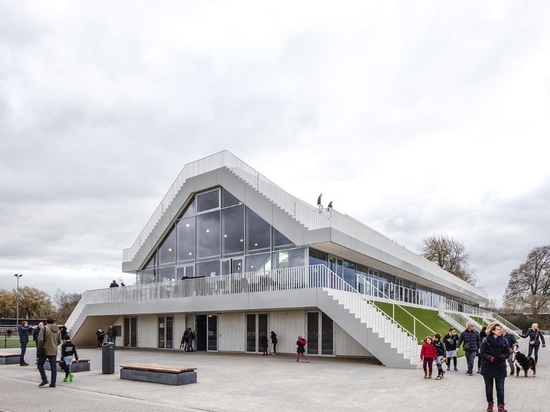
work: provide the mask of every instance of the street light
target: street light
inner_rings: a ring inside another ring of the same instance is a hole
[[[20,327],[19,326],[19,291],[18,293],[19,285],[19,279],[24,275],[20,274],[15,274],[13,275],[17,278],[16,295],[16,328]]]

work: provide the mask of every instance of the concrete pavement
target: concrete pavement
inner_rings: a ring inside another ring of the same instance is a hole
[[[292,355],[267,356],[242,354],[194,353],[170,351],[117,349],[115,353],[115,374],[101,374],[101,352],[94,349],[78,349],[81,358],[91,358],[91,371],[76,373],[73,383],[63,383],[64,372],[58,374],[58,388],[38,387],[40,379],[36,366],[0,365],[0,411],[12,412],[45,411],[94,411],[110,409],[118,412],[165,411],[270,411],[297,410],[301,412],[331,410],[384,412],[441,410],[450,408],[462,412],[484,412],[486,406],[483,381],[480,375],[466,376],[465,359],[459,359],[459,372],[448,371],[442,381],[424,380],[422,370],[397,370],[360,360],[311,357],[311,363],[296,363]],[[506,381],[506,406],[509,412],[546,412],[550,410],[550,350],[540,348],[537,378],[509,377]],[[123,380],[119,379],[119,365],[124,363],[148,363],[194,367],[198,368],[198,383],[182,386],[172,386]],[[33,353],[28,353],[28,362]]]

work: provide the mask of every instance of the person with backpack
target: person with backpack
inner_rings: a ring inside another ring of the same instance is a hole
[[[305,351],[305,345],[307,344],[307,340],[300,335],[299,335],[296,343],[297,347],[297,351],[296,362],[299,362],[300,357],[302,357],[307,361],[305,362],[309,363],[309,358],[306,356]]]
[[[63,382],[73,381],[74,376],[71,372],[71,366],[73,362],[73,357],[78,363],[78,357],[75,345],[71,341],[69,335],[64,335],[64,341],[61,346],[61,357],[62,361],[61,365],[65,373],[65,377]]]

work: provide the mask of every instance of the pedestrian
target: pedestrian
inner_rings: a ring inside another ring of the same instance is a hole
[[[271,331],[270,340],[271,338],[271,354],[273,355],[277,355],[277,349],[276,349],[278,341],[277,338],[277,336],[274,331]]]
[[[189,328],[185,328],[182,338],[182,339],[184,346],[183,348],[185,352],[188,352],[189,350]]]
[[[321,193],[318,197],[317,202],[317,204],[319,211],[320,214],[323,210],[322,199],[323,194]]]
[[[302,357],[307,361],[305,362],[309,363],[309,358],[306,356],[305,351],[305,345],[307,344],[307,340],[301,335],[298,335],[298,339],[296,343],[297,347],[297,351],[296,362],[299,362],[300,357]]]
[[[50,365],[51,373],[50,387],[56,387],[57,371],[57,364],[56,360],[57,356],[57,348],[61,343],[61,339],[59,329],[52,318],[48,318],[45,325],[40,330],[38,338],[38,362],[37,367],[41,376],[41,380],[40,387],[45,386],[48,382],[44,367],[46,360],[48,360]]]
[[[38,338],[40,330],[42,329],[44,325],[43,322],[39,322],[38,326],[33,328],[32,336],[35,344],[36,352],[36,359],[35,363],[38,363]]]
[[[105,332],[101,326],[96,332],[97,342],[98,350],[101,350],[105,337]]]
[[[457,343],[457,347],[459,347],[463,344],[462,348],[463,348],[467,362],[467,370],[466,374],[473,377],[473,369],[476,356],[479,351],[481,340],[478,332],[474,330],[474,322],[468,322],[467,327],[461,334]]]
[[[25,319],[18,327],[18,335],[19,337],[21,350],[20,355],[20,366],[28,366],[28,363],[25,362],[25,358],[26,350],[29,340],[29,334],[32,330],[32,327],[29,326],[27,321]]]
[[[123,287],[125,287],[125,283],[123,282],[121,282],[120,286]]]
[[[110,285],[110,288],[117,287],[119,287],[118,282],[117,284],[116,280],[113,280]]]
[[[480,342],[484,341],[483,340],[487,335],[486,331],[487,327],[485,326],[484,325],[479,333],[480,338]],[[478,368],[477,372],[479,375],[481,368],[481,357],[479,351],[477,355],[478,359]]]
[[[327,210],[327,211],[331,212],[333,208],[333,201],[331,201],[328,203]]]
[[[432,374],[433,362],[437,357],[436,349],[430,336],[427,336],[423,341],[421,348],[420,357],[423,363],[424,379],[432,379]]]
[[[506,412],[505,406],[504,393],[505,380],[507,373],[506,361],[510,355],[509,349],[507,341],[502,335],[502,330],[501,325],[497,323],[493,323],[486,328],[487,337],[482,340],[480,354],[482,361],[482,365],[481,374],[484,379],[487,404],[487,411],[490,412],[494,410],[493,386],[495,386],[497,397],[498,412]]]
[[[194,352],[193,346],[193,342],[195,338],[195,334],[194,333],[191,329],[191,327],[189,327],[188,340],[188,351],[190,352]]]
[[[108,342],[111,343],[115,344],[116,343],[117,331],[115,327],[111,324],[108,329],[107,332],[107,334]]]
[[[63,382],[71,381],[72,383],[74,376],[71,372],[71,366],[73,362],[73,357],[78,363],[78,359],[77,351],[75,345],[71,341],[69,335],[65,335],[63,344],[61,346],[61,352],[62,366],[65,372],[65,377]]]
[[[459,337],[456,333],[455,328],[451,327],[448,334],[445,335],[443,339],[445,347],[446,353],[446,357],[447,371],[450,371],[451,359],[452,359],[454,367],[454,371],[458,371],[457,364],[457,342]]]
[[[445,355],[446,353],[444,345],[441,339],[441,335],[438,333],[436,333],[433,338],[433,343],[435,347],[436,351],[436,365],[438,369],[438,374],[435,380],[440,380],[444,378],[445,371],[443,369],[443,363],[445,360]]]
[[[503,325],[501,325],[502,331],[502,335],[507,342],[508,344],[510,355],[507,360],[509,365],[511,369],[510,376],[514,375],[515,369],[514,361],[515,359],[515,348],[518,346],[517,341],[514,335],[515,334],[508,333],[507,328]]]
[[[542,347],[545,348],[545,340],[543,335],[540,331],[537,323],[533,323],[531,327],[525,335],[519,335],[523,338],[529,338],[529,342],[528,357],[532,357],[531,356],[534,350],[535,357],[534,358],[536,364],[538,361],[538,353],[540,344],[542,343]]]
[[[260,342],[262,349],[263,356],[267,356],[268,354],[268,346],[269,346],[267,337],[265,334],[261,336],[260,341]]]

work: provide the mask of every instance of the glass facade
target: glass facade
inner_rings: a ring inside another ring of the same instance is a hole
[[[154,252],[144,269],[138,272],[137,283],[148,283],[166,280],[179,280],[191,277],[206,277],[247,272],[254,272],[287,267],[304,266],[306,261],[306,249],[297,247],[285,236],[223,188],[219,187],[202,193],[198,193],[174,224],[159,247]]]
[[[321,264],[326,265],[338,276],[354,287],[361,293],[371,296],[433,307],[437,307],[445,298],[461,302],[457,297],[444,294],[435,290],[362,265],[351,261],[310,248],[297,248],[289,239],[222,187],[219,187],[197,194],[175,223],[146,265],[137,275],[137,283],[147,283],[168,280],[178,280],[194,277],[207,277],[248,272],[259,272],[279,268],[286,268]],[[463,303],[476,304],[464,301]]]

